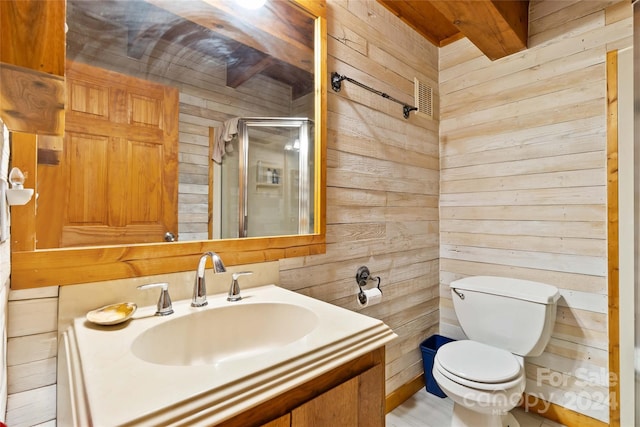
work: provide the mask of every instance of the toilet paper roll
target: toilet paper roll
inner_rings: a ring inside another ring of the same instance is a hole
[[[364,303],[357,297],[358,305],[361,307],[365,307],[377,304],[381,302],[382,298],[382,294],[379,288],[368,289],[363,291],[365,299]]]

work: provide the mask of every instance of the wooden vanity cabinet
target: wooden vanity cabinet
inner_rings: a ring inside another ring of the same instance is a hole
[[[385,423],[385,395],[384,390],[385,376],[384,347],[361,356],[301,385],[220,424],[222,426],[298,427],[331,427],[340,426],[359,427],[383,427]]]

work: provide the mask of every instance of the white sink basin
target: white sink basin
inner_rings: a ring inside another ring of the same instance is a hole
[[[308,309],[297,305],[275,302],[240,305],[231,305],[198,312],[161,323],[142,332],[132,343],[132,351],[135,356],[147,362],[163,365],[184,366],[209,365],[226,361],[253,357],[297,341],[313,331],[318,326],[318,316]]]

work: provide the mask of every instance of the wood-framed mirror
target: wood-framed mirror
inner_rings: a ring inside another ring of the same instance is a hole
[[[63,150],[58,154],[41,150],[43,140],[31,134],[12,133],[12,163],[28,173],[26,186],[37,187],[40,205],[35,199],[25,206],[13,207],[11,212],[12,268],[12,289],[19,289],[52,285],[63,285],[191,270],[195,268],[199,256],[206,251],[216,251],[228,266],[325,252],[326,120],[326,23],[324,2],[300,0],[267,0],[280,22],[270,24],[256,17],[263,38],[272,39],[289,15],[283,12],[283,7],[294,7],[297,13],[311,18],[313,34],[308,36],[313,41],[312,64],[307,61],[299,66],[311,68],[313,79],[311,86],[305,89],[293,83],[295,76],[278,77],[278,71],[298,69],[290,64],[284,64],[283,53],[276,50],[272,56],[267,53],[268,48],[279,50],[271,39],[260,42],[242,40],[241,49],[252,43],[250,50],[258,55],[258,60],[239,60],[235,67],[225,66],[227,83],[240,86],[255,74],[262,80],[277,80],[282,87],[288,85],[294,99],[306,90],[310,92],[313,148],[311,180],[313,187],[307,194],[313,194],[311,233],[213,240],[196,233],[189,239],[166,243],[138,243],[132,239],[121,243],[92,245],[89,239],[82,240],[87,230],[70,226],[73,244],[62,247],[44,241],[49,229],[54,227],[55,210],[69,207],[69,196],[62,197],[58,177],[43,166],[54,168],[71,154],[80,157],[82,140],[96,139],[88,133],[95,125],[85,117],[69,119]],[[143,69],[143,77],[148,77],[152,68],[158,74],[158,62],[169,75],[169,65],[158,53],[170,38],[178,43],[168,47],[188,60],[205,57],[207,52],[221,52],[221,42],[206,38],[214,29],[231,34],[230,1],[206,0],[184,2],[188,7],[172,10],[176,3],[163,0],[139,0],[147,16],[169,15],[178,17],[169,26],[165,25],[160,32],[162,44],[157,42],[158,30],[141,24],[130,11],[122,10],[121,15],[128,16],[129,25],[120,31],[124,36],[128,67]],[[145,102],[151,95],[151,89],[142,89],[119,108],[131,117],[141,119],[157,115],[156,123],[162,123],[176,135],[182,131],[172,128],[171,114],[190,124],[184,111],[170,111],[156,114],[153,107],[144,107],[144,114],[132,113],[132,102]],[[104,105],[106,112],[110,107],[91,92],[93,86],[86,85],[80,90],[67,90],[67,108],[71,102],[82,103],[92,115]],[[145,170],[154,176],[172,168],[146,150],[140,150],[136,157],[148,163]],[[180,107],[193,108],[193,98],[186,89],[170,96],[180,99]],[[210,126],[208,147],[211,151],[223,127]],[[220,123],[226,118],[251,114],[242,114],[242,107],[215,117]],[[77,210],[91,215],[92,203],[75,200]],[[291,189],[291,184],[277,186],[283,178],[279,177],[266,191],[274,194],[281,188]],[[101,57],[109,57],[109,50],[94,44],[91,51]],[[187,199],[176,191],[180,183],[169,185],[173,199]],[[91,163],[103,171],[111,171],[115,166],[98,163],[94,157]],[[213,172],[216,161],[208,163],[208,182],[216,178]],[[148,192],[152,185],[137,184],[137,195]],[[172,157],[188,157],[188,152],[166,150]],[[224,15],[212,16],[215,4],[226,9]],[[114,0],[115,6],[130,7],[136,2]],[[148,61],[142,67],[137,60],[144,57],[156,58],[151,66]],[[212,211],[208,210],[205,229],[211,229]],[[94,77],[98,74],[91,66],[81,72]],[[71,50],[68,63],[82,58]],[[215,196],[209,189],[208,206],[213,207]],[[91,192],[96,190],[79,184],[77,191]],[[81,141],[74,146],[69,144],[71,134]],[[284,116],[282,111],[259,115],[266,116]],[[114,203],[107,203],[113,211],[122,211]],[[114,200],[126,198],[126,192],[115,195]],[[90,11],[84,11],[84,16],[95,20]],[[199,9],[198,2],[208,9],[206,14]],[[260,75],[260,70],[267,70],[269,64],[276,66]],[[225,97],[227,104],[233,107],[231,97]],[[70,1],[66,6],[72,11],[75,4]],[[144,236],[146,230],[141,227],[137,234]],[[293,183],[292,171],[285,171]],[[109,125],[115,134],[118,125]],[[79,41],[68,40],[71,47]],[[143,148],[152,145],[144,141]],[[187,44],[196,40],[197,46]],[[148,203],[137,203],[144,208]],[[115,80],[124,80],[116,74]],[[296,37],[289,33],[283,37]]]

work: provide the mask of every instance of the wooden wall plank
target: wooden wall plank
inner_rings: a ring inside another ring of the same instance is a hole
[[[483,206],[461,207],[442,207],[440,211],[442,219],[479,219],[488,220],[559,221],[567,221],[604,222],[606,219],[606,207],[602,205],[571,205],[557,204],[559,205],[537,206]]]
[[[10,301],[8,307],[7,336],[8,338],[55,331],[57,330],[57,298],[43,298],[38,299],[19,301]]]
[[[56,384],[57,378],[57,358],[54,357],[32,362],[9,366],[7,370],[8,386],[8,391],[10,395]]]
[[[7,352],[7,364],[10,366],[42,360],[55,357],[57,354],[57,331],[38,334],[33,334],[17,337],[9,338]]]
[[[588,114],[582,117],[569,117],[570,113],[566,111],[562,121],[542,123],[543,116],[536,113],[537,119],[527,126],[523,123],[518,127],[508,125],[502,128],[498,128],[494,126],[487,128],[488,133],[457,132],[456,137],[446,136],[446,153],[443,153],[443,158],[474,153],[512,147],[514,141],[518,141],[520,146],[548,141],[549,139],[561,136],[571,138],[582,138],[599,132],[604,135],[605,130],[603,121],[594,119],[594,116]],[[486,136],[492,136],[488,140]],[[590,107],[589,110],[596,111]]]
[[[510,239],[503,235],[498,234],[478,233],[441,232],[442,239],[455,246],[469,246],[487,248],[517,250],[525,250],[534,247],[539,251],[544,253],[584,255],[602,259],[605,254],[601,241],[597,239],[579,238],[566,238],[555,236],[520,236],[516,239]]]
[[[589,4],[582,2],[567,3],[564,7],[558,8],[551,13],[545,15],[543,20],[534,14],[531,18],[531,28],[530,36],[540,33],[560,28],[565,28],[565,24],[570,24],[566,26],[568,30],[574,28],[576,20],[579,23],[583,17],[599,17],[604,14],[604,10],[611,4],[615,3],[615,0],[610,0],[597,3],[593,2]],[[601,21],[598,26],[605,25]],[[597,27],[590,29],[591,31]]]
[[[604,155],[604,150],[600,151],[596,151],[566,155],[550,156],[544,161],[535,158],[531,159],[516,160],[508,162],[491,164],[490,168],[483,164],[466,166],[442,170],[441,175],[443,181],[462,179],[471,179],[502,176],[510,176],[573,170],[578,170],[603,168],[605,160]]]
[[[603,243],[605,239],[601,236],[606,227],[604,222],[568,221],[510,221],[488,220],[443,220],[439,223],[441,231],[460,232],[493,234],[498,233],[505,236],[553,236],[565,238],[597,238]]]
[[[14,394],[9,396],[7,403],[6,424],[14,426],[30,426],[39,425],[52,420],[56,420],[56,385],[51,385],[39,388]]]

